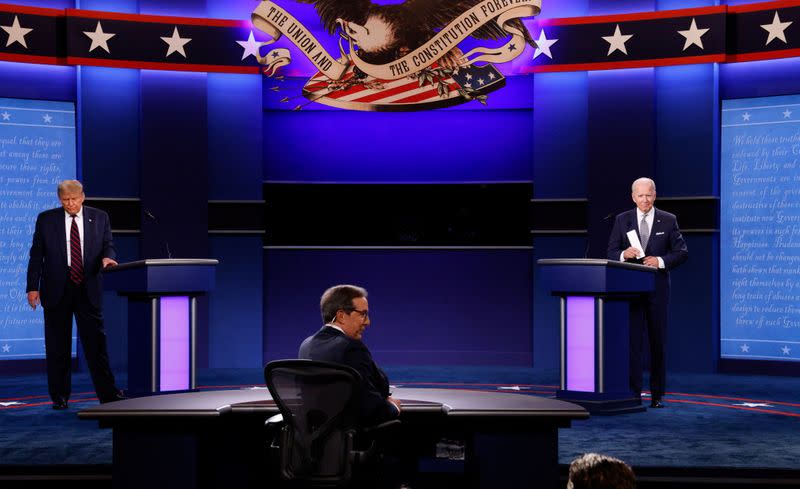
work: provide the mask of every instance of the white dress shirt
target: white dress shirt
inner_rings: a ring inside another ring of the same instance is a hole
[[[333,328],[338,330],[344,334],[346,335],[342,328],[334,324],[330,323],[326,323],[325,326]]]
[[[654,221],[655,207],[653,207],[648,213],[645,221],[647,222],[650,233],[648,241],[653,237],[653,227]],[[641,222],[644,214],[637,206],[636,210],[637,214],[637,226],[639,231],[639,235],[641,238]],[[656,257],[659,264],[658,268],[665,268],[664,260],[660,257]],[[624,254],[624,250],[620,256],[620,261],[625,261]],[[642,250],[643,253],[646,250]],[[643,244],[643,246],[647,246]]]
[[[66,246],[67,266],[71,267],[71,251],[70,246],[72,217],[66,211],[64,212],[65,218],[65,226]],[[77,225],[80,237],[81,253],[82,258],[85,256],[84,251],[85,250],[84,243],[84,234],[83,211],[82,206],[75,218],[75,221]]]

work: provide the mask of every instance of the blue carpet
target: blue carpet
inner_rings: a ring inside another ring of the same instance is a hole
[[[593,451],[617,456],[636,467],[688,467],[798,469],[800,452],[797,436],[800,431],[800,379],[787,377],[670,374],[666,409],[609,417],[595,416],[560,432],[560,463],[566,464],[581,453]],[[77,420],[76,411],[97,404],[87,374],[76,374],[73,378],[73,393],[69,411],[52,411],[43,374],[0,377],[0,465],[74,464],[111,464],[111,431],[98,428],[97,423]],[[493,367],[396,367],[386,368],[394,386],[460,388],[509,392],[519,395],[554,396],[558,377],[557,372],[523,368]],[[198,383],[203,389],[263,384],[262,371],[258,369],[236,370],[217,370],[199,371]],[[120,384],[124,386],[125,376],[118,376]]]

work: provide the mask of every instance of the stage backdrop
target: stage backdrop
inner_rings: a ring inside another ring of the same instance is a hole
[[[721,354],[722,358],[800,361],[800,164],[800,95],[754,98],[723,101],[722,122],[721,195],[721,298]]]
[[[0,312],[0,360],[44,358],[43,318],[41,308],[31,312],[25,296],[28,254],[37,214],[43,210],[57,206],[56,187],[61,180],[76,177],[76,147],[75,110],[74,103],[0,98]],[[73,331],[72,352],[74,357],[76,344]]]

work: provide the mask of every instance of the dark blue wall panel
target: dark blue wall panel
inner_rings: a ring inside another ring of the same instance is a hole
[[[261,237],[214,236],[209,239],[210,257],[220,260],[216,272],[216,287],[208,296],[209,307],[208,366],[212,368],[258,368],[263,366],[262,338],[263,334],[263,253]]]
[[[667,357],[666,364],[668,371],[715,372],[719,353],[719,239],[718,234],[689,233],[685,237],[689,251],[689,260],[671,273],[671,301],[667,337]]]
[[[206,0],[171,0],[167,1],[151,0],[139,0],[139,10],[142,14],[174,16],[197,17],[201,18],[206,16]]]
[[[534,85],[533,166],[534,198],[582,198],[586,196],[586,174],[588,123],[588,76],[586,72],[558,73],[536,75]]]
[[[139,88],[139,70],[92,67],[78,67],[78,113],[80,121],[82,180],[89,195],[97,197],[139,197],[139,168],[140,158],[139,139],[140,105]]]
[[[189,258],[205,258],[208,252],[207,237],[208,164],[207,97],[206,74],[141,70],[141,197],[142,205],[156,217],[157,222],[147,219],[142,220],[142,257],[147,258],[165,258],[167,242],[174,257]]]
[[[295,356],[300,342],[322,326],[319,310],[319,298],[326,288],[341,283],[351,283],[363,286],[369,291],[371,325],[363,337],[379,363],[398,364],[530,365],[532,333],[532,264],[530,250],[272,250],[265,250],[265,309],[264,361]]]
[[[208,102],[208,178],[210,199],[224,199],[245,200],[262,199],[263,159],[262,134],[263,113],[261,109],[261,87],[263,75],[254,75],[207,74]]]
[[[600,15],[621,14],[654,11],[656,2],[653,0],[589,0],[589,10],[586,15]]]
[[[221,19],[234,19],[249,20],[251,11],[255,9],[259,2],[252,0],[205,0],[206,6],[206,11],[205,13],[208,18]]]
[[[58,66],[5,62],[0,62],[0,97],[55,100],[64,101],[76,101],[76,68],[71,66]]]
[[[729,2],[714,0],[656,0],[657,7],[656,10],[667,10],[691,8],[698,7],[713,6],[722,3],[731,3]]]
[[[75,8],[75,2],[71,0],[16,0],[12,3],[15,5],[21,5],[37,7],[54,8],[54,9]]]
[[[495,181],[530,180],[533,145],[531,138],[533,117],[529,109],[507,110],[439,111],[408,113],[371,113],[347,111],[271,111],[265,113],[264,133],[265,151],[265,179],[275,181],[394,182]]]
[[[655,72],[656,90],[656,157],[655,172],[652,176],[656,181],[659,196],[705,196],[718,194],[719,102],[717,92],[717,64],[701,64],[695,65],[657,68]]]
[[[631,183],[638,177],[654,175],[655,161],[655,80],[653,68],[589,72],[589,95],[587,157],[587,179],[589,250],[588,257],[605,258],[609,229],[607,216],[633,207],[630,195]]]
[[[793,94],[800,93],[800,58],[787,58],[787,59],[734,63],[720,65],[720,99],[726,99],[743,98]]]
[[[125,13],[138,13],[138,0],[75,0],[74,4],[74,8],[112,12]]]

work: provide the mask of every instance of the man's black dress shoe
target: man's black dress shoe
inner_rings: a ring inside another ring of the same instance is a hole
[[[666,406],[662,399],[658,398],[651,399],[651,403],[650,407],[653,408],[662,408],[666,407]]]
[[[119,391],[110,396],[101,398],[100,401],[101,404],[123,400],[128,398],[121,392],[123,391]]]
[[[52,401],[52,409],[57,410],[64,410],[68,408],[68,403],[65,399],[61,398]]]

